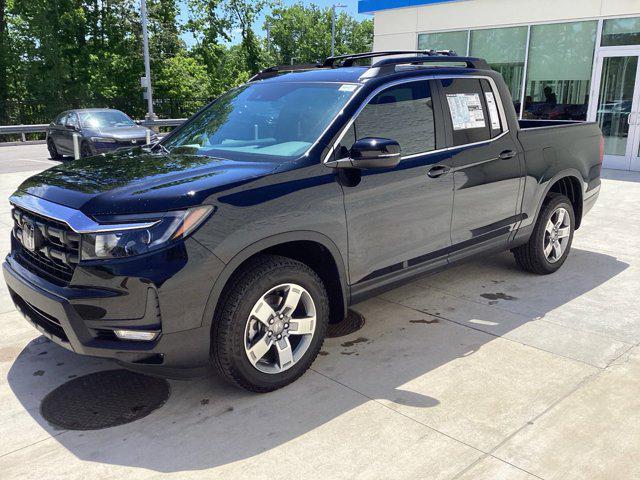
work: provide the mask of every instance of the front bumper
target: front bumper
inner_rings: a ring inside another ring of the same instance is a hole
[[[113,280],[119,283],[129,283],[128,291],[123,296],[106,285],[87,287],[60,287],[49,283],[27,270],[9,255],[3,265],[3,274],[15,306],[34,327],[45,336],[59,345],[78,354],[111,359],[128,368],[174,378],[188,378],[206,373],[209,366],[210,327],[205,325],[201,321],[207,295],[203,295],[202,308],[198,307],[198,300],[189,294],[203,294],[192,283],[195,278],[203,279],[198,274],[198,263],[212,267],[212,262],[188,262],[183,269],[165,281],[164,286],[159,288],[150,283],[147,288],[132,287],[141,279],[113,275]],[[120,340],[113,335],[113,328],[136,329],[160,329],[161,333],[153,342]],[[86,272],[75,272],[85,282],[88,278]],[[176,296],[183,297],[183,305],[176,305]],[[132,314],[135,304],[141,304],[139,312]],[[175,308],[182,308],[183,316],[175,315]],[[129,311],[136,319],[129,319],[123,312]],[[110,276],[102,270],[103,281]],[[139,265],[130,265],[131,269],[139,269]],[[190,310],[185,311],[186,304],[190,306]],[[214,256],[213,263],[220,262]],[[187,317],[194,319],[187,323]],[[167,307],[161,308],[166,301]]]
[[[146,137],[142,137],[134,139],[119,139],[115,142],[90,142],[90,146],[92,153],[96,154],[109,153],[118,150],[138,147],[147,144]],[[152,142],[157,140],[157,136],[151,139]]]

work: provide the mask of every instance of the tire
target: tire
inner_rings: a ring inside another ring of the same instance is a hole
[[[64,157],[60,154],[58,152],[54,142],[50,139],[48,139],[47,142],[47,146],[51,160],[62,160],[63,158]]]
[[[210,357],[211,363],[218,374],[231,383],[253,392],[269,392],[283,387],[297,380],[313,363],[325,338],[329,316],[329,302],[325,287],[316,273],[304,263],[285,257],[265,254],[257,256],[233,275],[223,293],[223,302],[217,309],[213,320]],[[291,299],[299,295],[294,312],[284,305],[292,292]],[[272,342],[265,354],[256,351],[261,341]],[[282,361],[287,350],[279,346],[289,344],[291,362]],[[313,324],[313,333],[300,335],[292,331],[310,329]],[[252,314],[265,311],[270,313],[262,314],[262,320]],[[260,310],[264,303],[268,304],[265,310]],[[279,316],[279,312],[285,312],[283,317]]]
[[[563,265],[570,251],[575,227],[575,215],[571,202],[566,196],[556,193],[550,193],[544,203],[531,236],[527,243],[512,250],[517,264],[522,269],[529,272],[542,275],[554,273]],[[560,229],[556,228],[550,231],[546,228],[550,222],[558,228],[558,221],[561,211],[567,212],[563,215],[563,222]],[[558,256],[554,240],[555,237],[561,248]],[[544,251],[547,246],[547,252]]]

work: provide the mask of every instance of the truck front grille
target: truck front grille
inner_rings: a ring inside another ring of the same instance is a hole
[[[53,283],[64,286],[69,284],[79,259],[79,251],[80,235],[72,231],[66,224],[14,206],[12,214],[14,222],[13,235],[17,241],[13,254],[16,261],[33,273]]]

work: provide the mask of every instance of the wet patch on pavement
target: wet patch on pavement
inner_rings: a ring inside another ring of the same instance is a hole
[[[418,324],[435,324],[439,323],[439,320],[437,319],[428,320],[426,319],[419,319],[417,320],[412,320],[408,321],[411,323]]]
[[[481,294],[480,296],[486,299],[495,301],[496,300],[508,300],[512,301],[514,300],[518,300],[518,298],[501,292],[497,293],[489,293]]]

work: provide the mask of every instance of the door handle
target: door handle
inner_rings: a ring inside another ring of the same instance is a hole
[[[437,178],[446,174],[451,170],[451,168],[447,166],[443,165],[438,165],[440,166],[435,166],[430,169],[427,174],[430,178]]]
[[[512,150],[506,150],[502,152],[498,155],[498,157],[499,159],[504,160],[510,159],[516,156],[517,154],[518,153]]]

